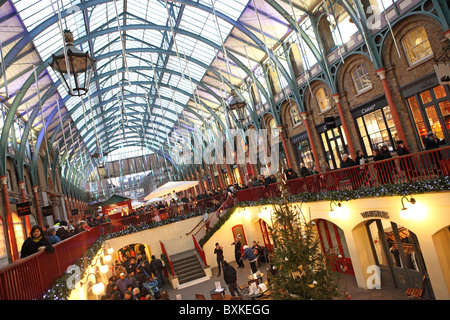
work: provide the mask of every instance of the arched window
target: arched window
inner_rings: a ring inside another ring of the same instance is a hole
[[[402,39],[402,43],[409,65],[413,65],[429,57],[433,56],[432,49],[425,30],[424,27],[417,27],[406,34]]]
[[[372,86],[369,75],[366,69],[364,64],[359,64],[353,69],[351,73],[354,85],[357,92],[357,93],[361,93],[368,90],[372,88]]]
[[[325,88],[319,88],[316,93],[316,98],[321,112],[326,110],[330,108],[331,106],[331,104],[329,98],[328,98],[324,89]]]

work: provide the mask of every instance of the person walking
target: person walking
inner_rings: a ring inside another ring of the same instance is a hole
[[[119,290],[122,298],[125,298],[125,294],[129,285],[131,285],[131,281],[127,278],[126,279],[126,274],[122,272],[119,276],[120,276],[116,283]]]
[[[221,266],[223,267],[224,258],[223,253],[223,247],[220,246],[219,243],[215,243],[216,246],[214,250],[214,254],[216,254],[216,256],[218,267],[218,275],[216,276],[220,276],[221,274]]]
[[[158,287],[161,288],[166,285],[165,277],[164,276],[163,271],[164,267],[162,262],[161,260],[156,258],[155,255],[153,255],[151,256],[152,260],[150,264],[150,267],[155,277],[157,277],[158,281]]]
[[[242,294],[237,283],[237,273],[233,266],[232,266],[225,261],[223,261],[223,275],[225,283],[227,284],[230,292],[232,296],[241,296]]]

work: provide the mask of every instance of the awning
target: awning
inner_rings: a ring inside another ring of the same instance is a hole
[[[148,195],[143,199],[148,200],[149,200],[153,198],[161,197],[165,195],[167,195],[173,192],[173,191],[178,192],[188,189],[197,185],[198,185],[198,181],[170,181],[155,190]]]
[[[126,197],[115,194],[101,204],[101,206],[105,206],[119,203],[131,200],[131,199]]]

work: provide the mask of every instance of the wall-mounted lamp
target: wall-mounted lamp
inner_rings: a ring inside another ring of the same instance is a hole
[[[406,196],[403,196],[401,199],[402,209],[400,210],[404,211],[408,209],[409,208],[406,208],[403,202],[405,200],[412,204],[415,204],[416,202],[416,201],[412,196],[409,200]]]
[[[97,296],[103,293],[104,293],[105,287],[105,285],[100,281],[98,281],[97,276],[95,273],[89,273],[86,278],[86,281],[84,282],[79,281],[82,288],[87,282],[88,284],[88,279],[90,275],[94,275],[96,282],[92,287],[92,292]]]
[[[400,216],[405,219],[418,218],[420,218],[423,214],[419,208],[409,208],[405,206],[404,201],[405,200],[411,204],[414,205],[416,204],[416,200],[411,196],[409,200],[406,196],[402,196],[401,201],[402,207],[400,211]]]
[[[333,204],[338,207],[340,208],[341,207],[341,203],[339,202],[332,201],[330,202],[330,206],[329,217],[332,218],[337,218],[338,216],[338,212],[334,209],[333,208]]]
[[[105,242],[102,247],[103,250],[104,260],[107,262],[111,261],[112,257],[113,256],[111,256],[114,251],[114,250],[109,243]],[[108,246],[108,249],[106,249],[106,246]]]
[[[102,274],[106,274],[107,273],[109,269],[108,264],[107,266],[104,262],[104,259],[102,257],[98,257],[96,260],[91,263],[91,266],[94,267],[97,263],[97,262],[99,259],[101,264],[99,268],[99,269]]]

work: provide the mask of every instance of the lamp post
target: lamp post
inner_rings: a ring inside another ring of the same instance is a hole
[[[88,52],[84,53],[73,45],[73,34],[68,30],[64,30],[64,38],[65,44],[62,49],[61,49],[52,55],[52,60],[50,65],[65,88],[71,96],[81,96],[87,93],[94,68],[95,60],[89,56]]]

